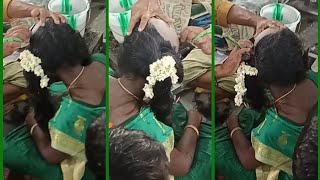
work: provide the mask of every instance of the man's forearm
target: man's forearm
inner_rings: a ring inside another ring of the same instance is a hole
[[[214,70],[214,74],[216,79],[222,78],[227,76],[227,75],[222,65],[218,65],[216,66],[215,66]]]
[[[236,24],[248,26],[255,27],[257,26],[257,23],[258,21],[263,19],[264,18],[260,17],[253,13],[249,11],[238,6],[234,5],[230,10],[228,14],[227,21],[228,19],[228,24]]]
[[[32,10],[33,10],[40,7],[33,5],[27,3],[21,2],[18,0],[12,0],[8,6],[7,12],[7,16],[10,18],[17,18],[30,17],[31,15]]]

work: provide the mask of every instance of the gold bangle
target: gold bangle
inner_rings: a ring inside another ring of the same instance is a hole
[[[191,125],[187,125],[184,129],[190,128],[194,130],[196,133],[198,137],[199,135],[199,131],[198,130],[195,126]]]
[[[38,125],[37,123],[33,125],[30,130],[30,131],[31,136],[34,130]]]
[[[230,138],[232,139],[232,137],[235,131],[236,132],[238,130],[243,130],[239,127],[237,127],[233,129],[230,134]]]

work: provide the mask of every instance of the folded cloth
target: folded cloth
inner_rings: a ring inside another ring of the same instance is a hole
[[[182,83],[184,86],[196,79],[207,72],[211,70],[212,62],[212,56],[210,55],[206,55],[201,49],[195,48],[197,49],[193,49],[187,56],[187,57],[182,60],[182,62],[184,69],[184,79]]]

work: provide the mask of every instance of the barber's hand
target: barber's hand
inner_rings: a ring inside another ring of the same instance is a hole
[[[210,55],[212,54],[212,41],[210,36],[205,36],[197,40],[195,45],[202,50],[205,54]]]
[[[63,15],[56,13],[52,12],[45,8],[40,7],[38,8],[37,8],[31,11],[31,16],[36,18],[42,22],[43,23],[45,23],[47,18],[51,17],[54,21],[56,24],[65,23],[67,22],[66,19]]]
[[[172,23],[175,21],[174,20],[168,17],[162,10],[160,6],[160,0],[140,0],[132,7],[131,12],[131,16],[130,23],[129,25],[127,34],[130,35],[136,23],[141,19],[141,20],[138,31],[143,31],[146,26],[148,22],[151,17],[157,17],[163,20],[168,23]]]
[[[250,52],[250,48],[241,48],[243,49],[234,48],[231,52],[228,58],[227,59],[221,66],[223,66],[224,74],[226,76],[224,77],[233,75],[237,70],[242,60],[242,58],[241,60],[243,54],[248,53]]]
[[[183,42],[187,41],[187,42],[191,43],[193,39],[197,37],[197,35],[204,31],[204,29],[200,27],[194,26],[189,26],[185,28],[181,31],[180,36],[180,41]]]
[[[260,18],[262,19],[258,20],[256,27],[256,30],[255,37],[261,33],[263,31],[268,28],[278,27],[282,27],[284,25],[279,22],[275,20],[269,20],[265,18]]]
[[[30,38],[31,34],[31,33],[27,27],[23,26],[15,26],[17,27],[10,28],[6,33],[4,37],[5,38],[16,38],[21,39],[21,42],[8,42],[3,44],[3,49],[4,57],[6,57],[10,55],[15,51],[21,47],[22,43],[28,42]]]
[[[250,40],[244,39],[242,40],[241,40],[238,42],[241,48],[251,48],[249,49],[253,48],[253,44]]]

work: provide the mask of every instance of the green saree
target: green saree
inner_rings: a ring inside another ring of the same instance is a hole
[[[206,123],[202,123],[199,129],[199,136],[193,161],[191,168],[187,176],[181,177],[175,177],[175,180],[211,180],[211,167],[212,144],[211,125]],[[175,140],[177,143],[183,134],[187,121],[188,117],[187,116],[187,112],[184,107],[180,104],[174,104],[173,111],[173,122],[172,126],[174,130]]]
[[[139,114],[134,116],[125,122],[124,128],[132,130],[140,130],[147,134],[149,136],[163,144],[165,148],[168,159],[170,159],[170,154],[173,149],[174,143],[174,136],[172,128],[164,124],[156,119],[153,112],[148,108],[142,108]]]
[[[268,179],[273,180],[289,180],[293,179],[292,164],[292,159],[296,143],[304,125],[295,123],[284,117],[278,115],[274,109],[271,108],[266,111],[265,120],[257,127],[252,130],[251,137],[251,142],[253,147],[255,151],[255,156],[257,160],[261,162],[266,165],[259,167],[256,171],[256,175],[258,180]],[[309,79],[317,86],[317,73],[310,71],[306,72],[306,77]]]
[[[59,151],[70,155],[70,157],[59,164],[49,164],[43,159],[34,142],[26,125],[23,125],[12,131],[4,140],[4,146],[3,150],[4,158],[4,166],[8,168],[12,171],[21,174],[30,175],[41,180],[59,180],[63,179],[70,180],[95,180],[94,176],[85,166],[86,161],[85,152],[85,144],[86,130],[90,123],[97,118],[100,114],[106,110],[104,99],[100,105],[96,106],[73,100],[69,95],[62,98],[59,108],[55,115],[49,122],[49,132],[51,139],[51,147]],[[51,94],[61,94],[66,92],[66,87],[61,81],[53,84],[49,87]],[[95,57],[91,59],[95,62]]]
[[[249,171],[244,169],[239,161],[230,138],[227,127],[219,127],[215,129],[215,162],[216,174],[231,180],[263,180],[267,179],[274,180],[292,180],[292,158],[294,149],[299,135],[304,126],[297,124],[283,117],[276,114],[272,107],[261,114],[251,109],[245,109],[240,113],[238,117],[240,125],[244,133],[251,142],[254,149],[256,159],[266,165],[264,165],[254,170]],[[305,76],[312,81],[317,87],[317,74],[311,71],[308,71]]]

